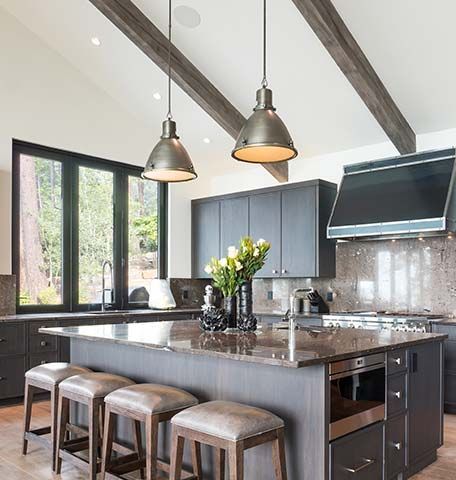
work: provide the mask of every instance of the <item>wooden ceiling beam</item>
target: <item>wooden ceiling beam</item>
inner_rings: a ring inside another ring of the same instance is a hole
[[[334,6],[330,0],[292,0],[304,18],[350,82],[397,149],[402,154],[416,152],[416,135],[394,101]]]
[[[189,61],[187,57],[173,45],[171,51],[171,76],[174,82],[186,93],[232,137],[236,139],[246,119],[212,83]],[[167,74],[168,64],[168,39],[134,4],[131,0],[88,0],[148,57],[163,71]],[[262,164],[262,166],[280,182],[288,182],[288,162],[283,162],[276,164]]]

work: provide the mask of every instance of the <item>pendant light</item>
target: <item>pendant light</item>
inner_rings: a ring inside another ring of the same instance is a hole
[[[168,13],[168,111],[167,118],[162,125],[162,134],[159,141],[152,151],[147,161],[142,177],[146,179],[162,182],[182,182],[195,179],[197,175],[194,169],[190,156],[180,141],[176,133],[176,123],[173,119],[171,111],[171,26],[171,0],[169,0]]]
[[[266,0],[263,0],[263,78],[261,87],[256,93],[257,104],[254,111],[241,130],[237,139],[236,144],[232,152],[232,157],[240,161],[255,163],[269,163],[285,161],[295,158],[298,153],[294,146],[290,135],[284,123],[275,112],[276,110],[272,103],[272,91],[268,88],[268,84],[266,76]]]

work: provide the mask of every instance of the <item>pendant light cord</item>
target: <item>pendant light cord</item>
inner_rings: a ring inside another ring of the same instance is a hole
[[[171,104],[171,56],[172,36],[171,38],[172,32],[172,0],[169,0],[168,11],[168,108],[167,119],[170,120],[172,119]]]
[[[267,46],[266,41],[267,27],[267,23],[266,18],[267,20],[266,0],[263,0],[263,72],[262,87],[265,88],[268,86],[268,83],[266,75],[266,63],[267,65],[266,56],[266,52]]]

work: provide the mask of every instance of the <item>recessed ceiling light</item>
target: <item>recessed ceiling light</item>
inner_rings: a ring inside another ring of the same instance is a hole
[[[98,46],[97,47],[101,45],[101,42],[99,38],[97,37],[93,37],[91,38],[91,42],[94,46]]]
[[[155,92],[153,95],[153,98],[157,100],[161,100],[161,98],[162,98],[160,93],[159,92]]]
[[[185,5],[179,5],[174,10],[174,16],[176,20],[179,24],[188,28],[195,28],[199,26],[201,22],[201,17],[199,13],[193,8]]]
[[[204,143],[208,144],[212,141],[207,137],[205,137],[203,140]]]

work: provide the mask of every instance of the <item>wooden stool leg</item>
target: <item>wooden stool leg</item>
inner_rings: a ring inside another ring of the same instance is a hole
[[[181,480],[182,465],[183,457],[184,441],[184,437],[179,436],[178,432],[173,428],[172,439],[171,457],[170,474],[169,480]]]
[[[194,441],[192,441],[191,444],[192,463],[193,467],[193,473],[197,478],[198,480],[202,480],[202,471],[201,450],[201,446],[200,442]]]
[[[25,384],[24,405],[24,432],[22,454],[27,455],[28,444],[28,440],[25,438],[25,434],[30,431],[31,418],[34,392],[34,387],[30,385],[26,378]]]
[[[229,462],[230,480],[244,480],[244,449],[243,442],[242,441],[238,442],[234,442],[230,445],[228,450],[229,458]]]
[[[101,475],[101,480],[104,480],[106,473],[109,469],[111,458],[113,441],[114,429],[114,421],[115,417],[113,413],[112,415],[108,404],[105,411],[105,420],[103,432],[103,445],[102,452]]]
[[[284,434],[284,430],[280,428],[277,432],[277,438],[273,442],[272,449],[273,447],[273,461],[276,478],[276,480],[287,480],[286,461],[285,455]]]
[[[148,415],[145,422],[146,428],[146,480],[157,480],[157,459],[158,437],[158,416],[154,415]]]
[[[60,475],[61,469],[62,460],[60,456],[60,451],[64,446],[66,428],[69,418],[69,399],[66,398],[59,394],[58,406],[57,423],[57,442],[55,464],[54,471]]]
[[[57,447],[57,431],[58,397],[58,386],[53,386],[50,393],[51,415],[51,439],[52,445],[51,443],[52,453],[52,469],[55,470],[56,457]],[[65,429],[66,432],[66,426]]]
[[[216,476],[216,480],[225,480],[225,461],[226,453],[224,449],[220,448],[216,448],[216,452],[215,459],[216,459],[215,466]]]
[[[140,463],[143,457],[142,447],[141,426],[141,422],[135,419],[133,424],[134,430],[134,444],[138,457],[138,461],[139,459]],[[140,478],[144,480],[144,469],[140,467]]]
[[[89,434],[89,480],[96,480],[98,465],[98,455],[99,433],[100,399],[91,399],[88,406]]]

